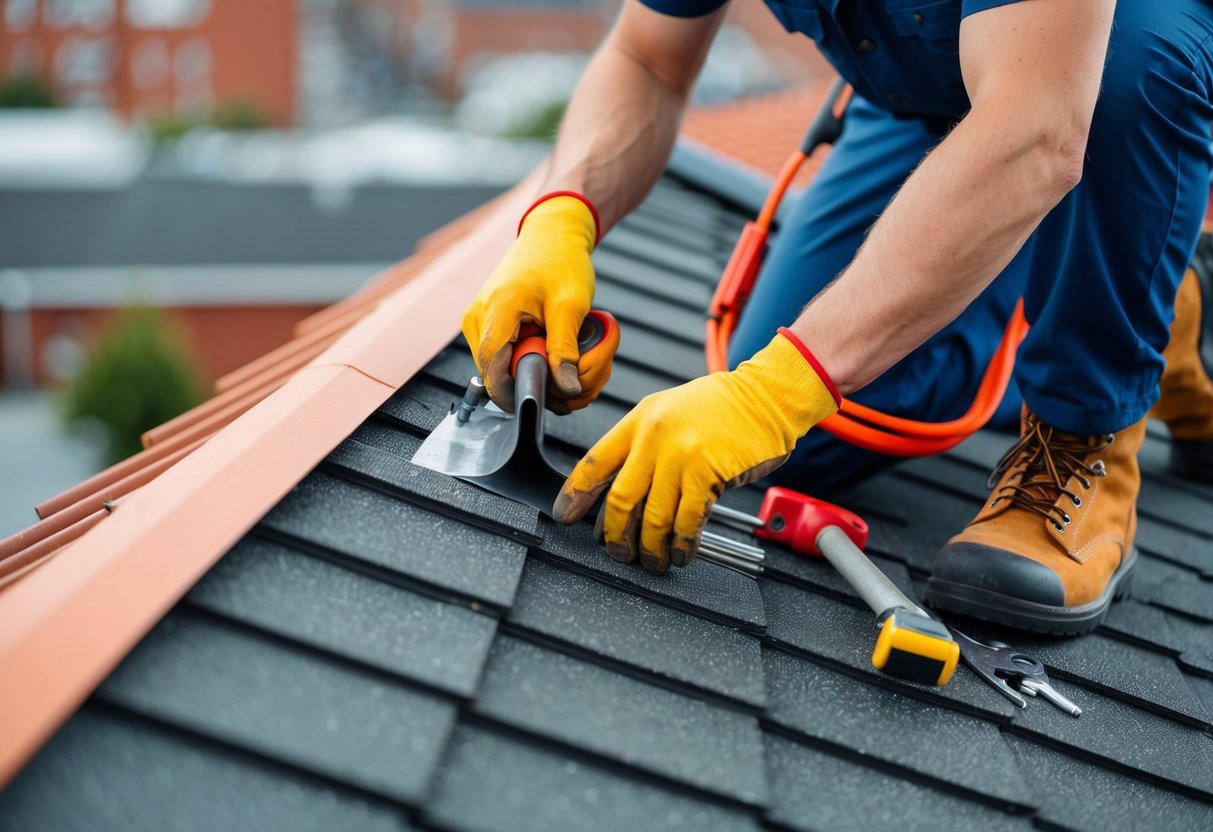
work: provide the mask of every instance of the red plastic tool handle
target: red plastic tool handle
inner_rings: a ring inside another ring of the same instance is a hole
[[[579,352],[583,358],[602,346],[618,327],[618,323],[612,314],[603,310],[591,309],[583,321],[578,337]],[[535,324],[527,323],[521,326],[518,339],[515,344],[510,365],[510,374],[514,375],[519,362],[525,355],[536,354],[547,360],[545,331]]]
[[[817,547],[817,539],[823,529],[837,525],[858,548],[863,549],[867,541],[869,530],[867,523],[854,513],[832,504],[786,488],[772,487],[767,491],[758,515],[764,524],[755,532],[757,537],[777,541],[801,554],[820,558],[824,556]]]

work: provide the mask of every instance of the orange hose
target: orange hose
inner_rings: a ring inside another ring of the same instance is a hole
[[[986,424],[993,415],[1004,396],[1013,369],[1015,354],[1028,329],[1020,299],[1004,331],[1002,339],[984,374],[973,402],[962,417],[945,422],[929,423],[886,414],[844,398],[839,411],[819,424],[823,429],[851,444],[882,454],[906,457],[933,455],[954,447]],[[705,358],[709,372],[727,371],[729,344],[746,297],[739,294],[736,307],[718,309],[714,299],[712,314],[706,322]],[[769,230],[785,193],[808,155],[798,150],[788,158],[775,180],[755,223],[764,231]],[[742,284],[743,267],[722,275],[722,287]],[[834,104],[836,117],[849,99],[848,90],[843,90],[844,97]]]

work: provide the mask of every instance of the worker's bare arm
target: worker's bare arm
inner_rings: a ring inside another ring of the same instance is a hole
[[[1028,0],[979,12],[962,22],[960,37],[961,63],[972,109],[939,146],[926,157],[882,215],[851,265],[807,307],[792,328],[814,351],[843,394],[863,387],[956,317],[1011,260],[1043,218],[1079,181],[1090,124],[1099,88],[1115,4],[1114,0]]]
[[[704,61],[709,46],[723,18],[724,8],[701,18],[685,19],[662,15],[633,0],[626,0],[618,20],[591,62],[567,109],[541,193],[565,189],[583,192],[597,207],[604,233],[641,200],[661,174],[671,151],[692,85]]]

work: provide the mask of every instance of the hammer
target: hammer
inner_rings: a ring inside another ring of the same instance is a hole
[[[786,488],[774,487],[767,490],[758,517],[718,505],[713,508],[712,518],[749,532],[760,538],[780,542],[799,554],[827,559],[876,615],[879,632],[872,657],[873,666],[887,673],[914,681],[941,686],[947,683],[955,670],[960,654],[959,646],[944,625],[930,616],[896,587],[888,577],[875,566],[862,550],[868,538],[868,526],[859,516],[840,507]]]

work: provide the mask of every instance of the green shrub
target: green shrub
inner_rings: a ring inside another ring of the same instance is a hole
[[[0,79],[0,108],[50,108],[58,105],[51,87],[38,76],[23,74]]]
[[[515,124],[504,133],[506,138],[521,138],[547,140],[554,140],[559,128],[567,106],[567,102],[556,102],[547,105],[533,114],[529,115],[519,123]]]
[[[208,120],[209,124],[221,130],[242,131],[262,129],[269,126],[270,119],[256,100],[250,97],[245,97],[224,102],[215,108]]]
[[[203,398],[203,387],[185,346],[154,309],[139,307],[124,311],[115,324],[104,333],[83,369],[69,385],[65,402],[66,417],[70,424],[90,418],[99,422],[105,427],[108,463],[118,462],[142,449],[140,437],[143,432],[165,422],[199,403]]]
[[[271,120],[253,98],[244,97],[227,101],[220,104],[207,114],[179,114],[163,113],[146,116],[143,122],[155,142],[170,142],[179,139],[193,129],[205,126],[227,131],[248,131],[260,129],[270,126]]]

